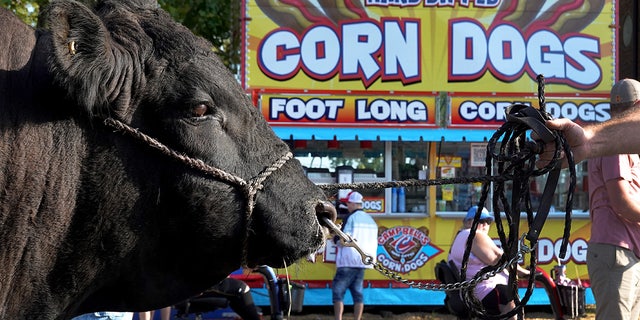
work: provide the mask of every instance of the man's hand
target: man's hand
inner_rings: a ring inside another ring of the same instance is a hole
[[[591,133],[569,119],[563,118],[558,119],[554,119],[546,121],[546,126],[551,129],[561,131],[568,143],[572,151],[575,164],[587,158],[590,151],[588,142],[590,138]],[[544,167],[552,160],[555,152],[555,143],[546,143],[543,153],[540,154],[536,164],[537,167]],[[568,167],[568,163],[564,154],[562,151],[561,155],[561,159],[563,159],[563,168]],[[534,132],[531,137],[535,140],[536,136]]]

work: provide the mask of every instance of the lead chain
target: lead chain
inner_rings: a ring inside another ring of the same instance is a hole
[[[426,290],[441,291],[452,291],[466,289],[476,285],[480,282],[493,277],[518,261],[527,253],[531,252],[530,248],[524,244],[526,233],[521,236],[519,249],[517,254],[509,260],[505,262],[496,269],[479,275],[471,279],[460,282],[448,284],[441,284],[417,282],[402,278],[399,274],[388,269],[378,262],[374,263],[374,258],[363,251],[357,244],[357,240],[341,231],[339,227],[328,218],[323,218],[325,223],[340,239],[343,246],[353,248],[359,252],[362,258],[362,262],[366,265],[372,265],[379,272],[386,277],[392,280],[397,281],[414,288]]]

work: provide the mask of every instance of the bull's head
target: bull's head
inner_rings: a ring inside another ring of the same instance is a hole
[[[73,308],[82,311],[101,309],[147,309],[171,304],[205,289],[221,279],[245,262],[250,266],[265,264],[277,266],[293,262],[321,247],[325,236],[317,215],[326,215],[335,219],[335,210],[324,202],[325,196],[305,175],[299,162],[294,159],[286,161],[266,178],[256,196],[255,207],[247,207],[248,195],[236,184],[220,180],[156,151],[147,144],[118,133],[102,124],[104,119],[113,118],[138,129],[177,152],[247,181],[259,175],[289,152],[288,146],[275,135],[232,75],[213,52],[212,45],[175,22],[154,3],[110,1],[100,2],[94,11],[74,1],[53,1],[44,14],[47,29],[51,30],[52,53],[48,59],[55,82],[93,123],[87,127],[89,143],[84,190],[79,199],[78,210],[84,213],[68,237],[77,244],[73,254],[86,254],[88,258],[105,260],[91,265],[95,270],[94,279],[82,279],[95,287]],[[95,258],[91,244],[83,245],[82,241],[112,244],[115,253]],[[124,223],[103,229],[98,224],[105,219],[116,219]]]

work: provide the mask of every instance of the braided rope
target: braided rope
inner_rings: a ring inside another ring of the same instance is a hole
[[[246,234],[243,240],[243,246],[242,265],[246,265],[248,253],[248,242],[252,218],[258,191],[263,188],[263,182],[274,172],[279,169],[289,160],[293,158],[293,154],[289,152],[286,153],[256,176],[247,181],[240,177],[204,163],[204,161],[181,154],[168,147],[157,140],[118,120],[112,118],[108,118],[104,120],[105,125],[145,143],[163,154],[205,174],[211,176],[217,180],[227,183],[241,190],[246,198]]]
[[[112,118],[108,118],[103,121],[106,125],[118,131],[126,134],[152,147],[168,157],[173,158],[183,163],[192,168],[200,171],[217,179],[218,180],[230,183],[230,184],[244,187],[248,184],[244,179],[214,167],[208,165],[201,160],[189,157],[179,153],[171,149],[157,140],[118,120]]]
[[[381,189],[395,187],[427,186],[436,186],[450,184],[460,184],[478,182],[486,183],[491,182],[500,182],[512,180],[514,178],[510,176],[478,176],[476,177],[464,177],[446,178],[425,180],[409,179],[398,181],[376,182],[350,183],[341,183],[318,185],[319,188],[328,191],[334,191],[340,189]]]

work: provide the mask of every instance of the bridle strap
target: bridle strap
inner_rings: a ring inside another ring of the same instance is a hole
[[[554,194],[559,180],[561,169],[559,165],[558,165],[548,173],[547,181],[540,199],[539,207],[527,234],[526,237],[533,245],[537,242],[543,227],[550,211]]]
[[[238,176],[207,164],[203,161],[199,159],[193,158],[177,152],[155,139],[126,124],[121,121],[111,118],[105,118],[104,124],[113,129],[136,139],[159,151],[163,154],[205,174],[210,176],[219,181],[227,183],[236,188],[241,189],[246,199],[246,234],[243,243],[243,248],[242,265],[245,266],[247,262],[248,250],[248,241],[252,216],[256,201],[258,191],[263,188],[263,182],[274,172],[279,169],[289,160],[293,158],[293,154],[288,151],[271,165],[267,167],[257,175],[247,181]]]
[[[511,106],[507,112],[506,116],[507,122],[513,122],[522,124],[529,128],[538,135],[539,139],[544,143],[553,143],[556,139],[555,135],[545,125],[546,119],[540,111],[530,106],[516,104]],[[534,246],[537,241],[541,231],[548,216],[552,203],[556,187],[557,186],[561,170],[560,163],[557,163],[549,172],[536,215],[530,227],[526,237]],[[513,199],[520,199],[519,191]],[[520,211],[516,210],[518,217]],[[512,208],[517,207],[513,204]]]
[[[550,143],[555,143],[557,148],[555,159],[559,154],[559,147],[563,145],[559,135],[555,134],[545,126],[545,121],[551,117],[545,112],[526,105],[515,104],[506,109],[506,122],[492,137],[489,141],[487,149],[487,175],[491,172],[493,158],[497,160],[499,173],[512,177],[512,192],[510,204],[504,194],[505,186],[504,182],[494,185],[494,210],[497,214],[495,218],[504,252],[501,263],[518,256],[521,244],[518,240],[521,212],[526,210],[529,230],[522,239],[528,239],[531,248],[530,273],[529,282],[524,297],[520,301],[518,295],[513,295],[517,306],[513,310],[499,315],[488,315],[472,294],[472,290],[465,290],[466,301],[468,306],[476,316],[487,319],[501,319],[520,314],[522,307],[529,299],[533,291],[533,279],[536,262],[535,249],[540,233],[548,217],[560,173],[560,162],[556,160],[545,167],[540,169],[534,169],[535,157],[542,149],[540,145],[526,140],[526,135],[529,130],[534,131],[543,144]],[[532,211],[529,186],[530,176],[539,176],[548,172],[547,180],[534,218]],[[463,259],[461,271],[463,278],[466,273],[467,262],[470,256],[471,246],[480,215],[480,211],[483,207],[489,191],[489,182],[483,185],[483,191],[474,220]],[[508,283],[513,291],[517,291],[516,265],[509,265],[510,271]],[[509,238],[505,239],[499,212],[500,204],[505,212],[509,228]],[[495,271],[497,266],[488,266],[480,272]],[[501,143],[496,153],[496,147],[502,137]],[[571,150],[565,149],[567,154]]]

